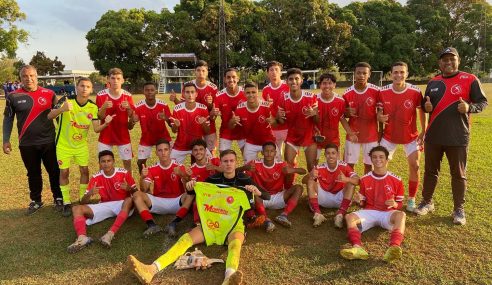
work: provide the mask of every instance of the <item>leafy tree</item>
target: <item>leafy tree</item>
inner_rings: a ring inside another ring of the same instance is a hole
[[[23,43],[27,42],[28,34],[25,30],[18,28],[15,24],[18,20],[23,20],[27,17],[22,11],[21,13],[19,6],[15,0],[0,0],[0,55],[9,57],[10,58],[14,58],[18,47],[18,43]]]
[[[53,75],[60,74],[60,72],[64,70],[65,66],[58,58],[57,56],[53,59],[50,58],[46,56],[44,52],[38,51],[35,54],[32,58],[29,64],[35,66],[39,75]]]
[[[15,74],[16,68],[15,70],[15,65],[16,59],[8,58],[5,57],[0,59],[0,84],[4,82],[18,80],[18,75]]]

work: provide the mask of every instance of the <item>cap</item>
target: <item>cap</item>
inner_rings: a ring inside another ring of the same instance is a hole
[[[451,54],[457,56],[455,57],[459,57],[458,51],[454,48],[452,47],[448,47],[446,48],[440,53],[439,58],[439,59],[443,57],[446,54]]]

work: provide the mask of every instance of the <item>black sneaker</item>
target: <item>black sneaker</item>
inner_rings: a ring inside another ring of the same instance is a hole
[[[72,214],[72,204],[67,204],[63,205],[62,213],[61,211],[63,217],[70,217]]]
[[[43,202],[41,202],[31,201],[28,207],[27,212],[28,215],[31,215],[38,211],[43,205]]]
[[[54,201],[54,207],[55,211],[60,212],[62,212],[64,208],[63,199],[61,198],[56,198]]]
[[[171,237],[175,237],[177,236],[176,227],[177,227],[176,223],[172,222],[170,223],[165,227],[164,231]]]

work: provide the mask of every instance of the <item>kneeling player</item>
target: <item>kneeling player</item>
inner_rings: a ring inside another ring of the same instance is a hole
[[[314,168],[309,177],[307,185],[310,207],[314,213],[313,219],[314,221],[313,226],[317,227],[327,219],[321,213],[319,206],[330,208],[339,208],[334,221],[336,227],[343,228],[343,219],[351,202],[355,186],[359,184],[359,177],[348,164],[337,159],[339,158],[338,146],[334,144],[328,144],[325,149],[326,162]]]
[[[400,258],[402,254],[401,244],[405,228],[406,214],[401,210],[404,193],[404,188],[401,179],[387,170],[387,166],[389,153],[387,149],[381,146],[371,148],[370,155],[374,170],[363,176],[360,180],[360,202],[363,209],[347,215],[346,219],[348,231],[348,238],[353,247],[345,249],[341,249],[340,254],[347,259],[368,259],[368,254],[362,246],[361,239],[361,233],[375,226],[379,226],[391,231],[390,240],[390,246],[384,256],[384,260],[390,262]]]
[[[116,216],[116,220],[106,234],[101,237],[100,241],[105,247],[110,247],[112,239],[131,212],[133,204],[131,194],[137,191],[136,184],[130,173],[126,169],[120,168],[114,169],[114,154],[108,150],[104,150],[99,153],[99,164],[101,170],[90,179],[88,186],[88,190],[81,200],[81,204],[72,208],[74,228],[77,234],[77,240],[67,248],[69,253],[74,253],[82,249],[92,243],[92,239],[86,235],[86,225],[91,225],[112,217]],[[100,196],[100,203],[85,205],[92,196],[97,194]]]
[[[171,150],[169,141],[160,138],[156,144],[156,152],[159,162],[154,166],[147,168],[144,164],[141,175],[141,191],[135,193],[133,197],[134,204],[142,219],[148,226],[147,230],[144,232],[144,236],[149,236],[162,231],[162,228],[155,223],[152,214],[176,214],[176,218],[171,223],[166,226],[166,230],[170,236],[175,236],[177,223],[181,221],[186,216],[193,201],[194,197],[185,193],[179,174],[184,167],[170,158]],[[152,193],[148,193],[152,182],[154,185]]]

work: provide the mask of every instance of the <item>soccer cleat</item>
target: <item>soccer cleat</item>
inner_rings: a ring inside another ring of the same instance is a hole
[[[69,245],[67,249],[68,253],[75,253],[81,250],[89,245],[93,242],[92,238],[89,237],[84,235],[80,235],[73,244]]]
[[[155,274],[154,270],[153,265],[148,265],[144,264],[137,260],[134,256],[130,255],[127,258],[127,264],[130,270],[139,280],[141,284],[150,284]]]
[[[160,226],[156,225],[153,225],[149,227],[143,233],[144,237],[148,238],[149,237],[155,234],[162,232],[163,230]]]
[[[164,231],[171,237],[175,237],[177,236],[176,227],[177,226],[175,222],[173,222],[169,223],[165,228]]]
[[[263,225],[264,227],[266,232],[269,233],[273,232],[274,231],[276,227],[274,223],[270,220],[269,219],[265,221]]]
[[[341,228],[339,229],[343,228],[344,217],[343,214],[340,213],[336,215],[334,219],[334,224],[336,228]]]
[[[369,256],[366,250],[365,250],[361,247],[354,247],[356,246],[349,248],[340,250],[340,253],[343,258],[350,260],[359,259],[364,260],[368,259]]]
[[[246,226],[248,227],[246,228],[258,228],[264,225],[264,224],[266,220],[267,219],[265,215],[258,215],[260,216],[251,217],[248,222]]]
[[[31,201],[28,207],[27,212],[28,215],[34,214],[36,212],[44,205],[43,202],[41,202]]]
[[[466,220],[465,213],[463,208],[460,208],[460,209],[453,211],[452,215],[453,219],[453,223],[459,225],[464,225],[466,224]]]
[[[225,278],[222,284],[223,285],[238,285],[242,284],[243,275],[241,271],[236,271],[228,277]]]
[[[56,198],[54,201],[54,207],[55,211],[60,212],[62,212],[64,204],[63,206],[63,199],[61,198]]]
[[[435,207],[433,203],[432,202],[428,203],[423,200],[422,200],[419,205],[414,211],[417,215],[422,216],[434,211],[435,209]]]
[[[387,262],[392,262],[396,260],[401,258],[402,254],[402,248],[399,246],[390,246],[384,255],[383,260]]]
[[[112,231],[108,231],[105,235],[102,236],[99,240],[102,245],[107,248],[111,248],[111,242],[114,237],[114,233]]]
[[[415,212],[416,207],[415,200],[413,199],[409,199],[408,201],[407,199],[407,204],[406,209],[407,211],[412,213]]]
[[[274,220],[278,223],[285,227],[289,228],[293,225],[292,224],[288,219],[286,215],[280,214],[282,215],[276,216]]]
[[[72,205],[70,204],[66,204],[62,206],[64,207],[63,208],[62,213],[61,211],[63,217],[70,217],[72,214]]]
[[[326,218],[320,213],[315,213],[313,217],[314,223],[313,222],[313,227],[317,227],[321,225],[322,223],[326,221]]]

